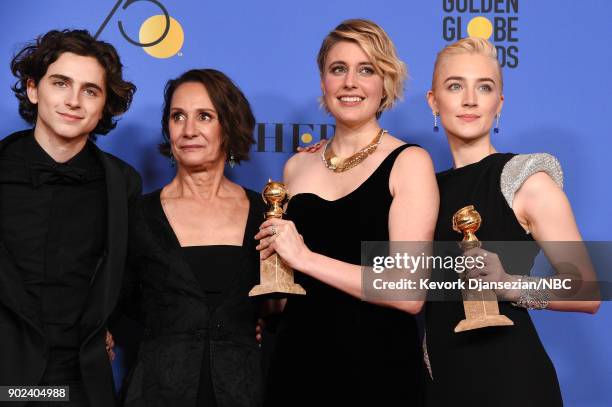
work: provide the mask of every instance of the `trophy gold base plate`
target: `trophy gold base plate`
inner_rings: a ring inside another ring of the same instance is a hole
[[[510,326],[514,325],[513,321],[504,315],[489,315],[482,318],[470,319],[465,319],[461,321],[457,325],[454,329],[455,334],[456,333],[476,329],[487,327],[496,326]]]
[[[306,292],[301,285],[294,283],[287,283],[279,282],[274,284],[260,284],[253,287],[249,292],[249,296],[256,296],[274,294],[284,294],[305,295]]]

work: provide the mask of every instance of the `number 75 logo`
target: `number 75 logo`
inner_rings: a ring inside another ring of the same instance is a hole
[[[184,32],[179,22],[170,16],[167,10],[163,4],[156,0],[124,0],[118,0],[108,15],[98,29],[94,37],[97,39],[124,1],[122,8],[124,11],[133,4],[137,2],[144,2],[151,3],[158,7],[162,14],[152,16],[143,22],[140,28],[138,41],[130,37],[125,31],[122,21],[120,19],[117,23],[121,35],[130,43],[141,48],[150,55],[157,58],[168,58],[177,54],[180,50],[184,41]]]

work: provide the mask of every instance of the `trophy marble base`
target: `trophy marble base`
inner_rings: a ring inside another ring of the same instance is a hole
[[[515,324],[507,317],[499,313],[499,306],[496,297],[495,292],[488,290],[479,291],[469,290],[465,290],[463,303],[466,319],[462,320],[454,329],[455,333],[492,326],[511,326]]]
[[[277,296],[281,296],[289,294],[298,295],[306,295],[304,288],[294,282],[294,273],[292,269],[285,264],[276,253],[265,260],[260,262],[260,283],[250,290],[249,296],[259,296],[264,295]]]
[[[476,329],[495,326],[510,326],[514,325],[513,321],[507,317],[503,315],[493,315],[487,316],[477,319],[465,319],[461,321],[457,325],[454,329],[455,333]]]
[[[261,285],[257,285],[253,287],[249,293],[249,296],[274,295],[287,294],[302,295],[306,294],[305,290],[298,284],[288,284],[278,283],[280,284]]]

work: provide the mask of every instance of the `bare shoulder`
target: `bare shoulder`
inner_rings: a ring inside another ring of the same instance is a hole
[[[284,181],[288,183],[298,174],[303,173],[307,169],[319,163],[321,159],[319,152],[298,152],[289,158],[285,164],[283,173]]]
[[[527,210],[534,205],[540,205],[546,201],[551,201],[560,199],[564,199],[565,195],[561,188],[553,179],[550,175],[544,172],[538,172],[528,177],[517,191],[514,200],[513,208],[520,212]]]
[[[248,202],[247,192],[242,186],[232,181],[227,180],[226,186],[227,190],[227,197],[229,198],[236,199],[243,202]]]
[[[394,165],[394,170],[397,169],[403,172],[404,170],[412,172],[433,171],[433,162],[428,152],[420,146],[411,146],[404,149],[398,156]]]
[[[437,185],[433,163],[427,151],[420,147],[416,146],[410,146],[402,151],[398,156],[394,164],[390,175],[389,184],[390,190],[393,195],[400,191],[437,191]]]
[[[546,188],[561,189],[558,185],[548,173],[544,172],[537,172],[537,173],[530,175],[525,181],[519,190],[523,189],[525,191],[538,191],[542,188]]]
[[[168,184],[162,187],[160,191],[160,199],[162,203],[163,203],[169,200],[177,198],[178,196],[177,187],[176,189],[177,182],[175,177],[169,184]]]
[[[417,160],[417,162],[420,160],[431,161],[430,157],[426,150],[418,146],[410,146],[402,151],[397,158],[396,163],[399,163],[404,161]],[[406,142],[392,135],[388,134],[385,139],[381,146],[382,148],[390,153],[390,152],[403,145],[407,144]]]

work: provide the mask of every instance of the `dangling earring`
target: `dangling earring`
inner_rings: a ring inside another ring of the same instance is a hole
[[[499,112],[496,116],[496,124],[494,128],[494,133],[497,134],[499,133],[499,120],[501,115]]]
[[[229,162],[230,167],[233,169],[236,163],[236,159],[233,153],[233,152],[230,151]]]
[[[174,168],[176,165],[176,161],[172,153],[170,151],[169,164],[170,162],[170,167]]]
[[[435,132],[439,132],[439,129],[437,121],[439,114],[438,112],[433,112],[434,120],[433,131]]]

